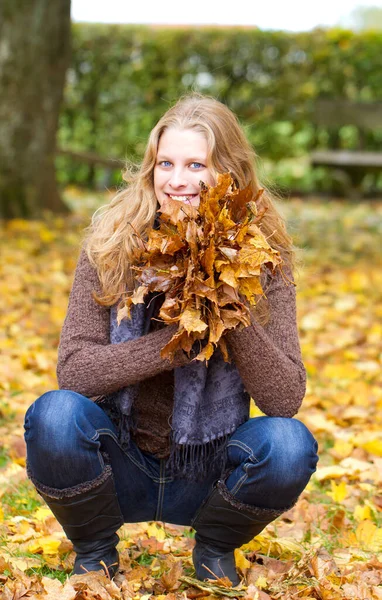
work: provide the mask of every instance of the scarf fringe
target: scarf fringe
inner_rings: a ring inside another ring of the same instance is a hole
[[[177,444],[172,441],[171,448],[171,452],[166,464],[166,469],[170,471],[171,476],[199,482],[214,474],[218,477],[225,470],[227,458],[226,448],[231,434],[226,435],[203,444]]]
[[[122,413],[119,414],[119,418],[117,426],[119,443],[124,451],[128,451],[130,446],[131,437],[130,433],[132,425],[130,417]]]
[[[217,438],[204,443],[177,443],[174,436],[171,440],[170,455],[166,463],[166,469],[170,477],[176,477],[197,482],[201,482],[214,474],[219,477],[227,470],[227,445],[232,433],[243,423],[239,422],[232,427]],[[130,448],[131,438],[131,431],[134,430],[134,424],[132,416],[124,414],[118,406],[110,404],[106,402],[97,402],[105,411],[116,427],[119,444],[124,451],[128,452]]]

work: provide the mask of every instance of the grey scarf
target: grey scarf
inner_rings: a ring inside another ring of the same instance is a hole
[[[226,444],[231,434],[248,419],[250,398],[244,387],[236,366],[223,360],[220,350],[215,352],[209,362],[194,361],[182,367],[174,368],[174,405],[172,419],[171,452],[167,465],[173,474],[182,477],[198,479],[205,477],[209,472],[223,469]],[[149,298],[147,304],[140,304],[133,307],[131,320],[124,319],[118,327],[116,305],[110,309],[110,343],[119,343],[132,340],[148,333],[152,316],[162,297]],[[127,449],[130,441],[131,415],[133,403],[139,392],[139,383],[124,388],[108,397],[108,406],[112,404],[117,413],[117,419],[113,419],[117,425],[120,442]]]

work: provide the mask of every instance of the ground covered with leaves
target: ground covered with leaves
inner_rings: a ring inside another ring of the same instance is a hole
[[[295,508],[267,527],[262,534],[236,552],[237,564],[245,578],[241,587],[232,590],[221,582],[210,585],[195,582],[192,562],[193,530],[160,522],[125,525],[120,529],[121,570],[113,581],[97,573],[68,578],[74,557],[70,542],[26,477],[23,420],[26,408],[43,392],[57,388],[55,372],[57,346],[83,229],[95,198],[73,193],[68,194],[77,212],[66,220],[47,216],[41,221],[28,222],[17,220],[1,225],[0,295],[2,299],[0,326],[0,598],[11,600],[22,598],[99,599],[168,600],[227,597],[258,600],[299,599],[382,599],[382,388],[381,384],[382,284],[380,245],[382,230],[382,203],[375,202],[354,203],[292,199],[282,207],[296,242],[302,247],[297,273],[299,322],[303,354],[308,373],[308,391],[299,416],[319,440],[319,468]],[[253,417],[261,413],[253,406]]]

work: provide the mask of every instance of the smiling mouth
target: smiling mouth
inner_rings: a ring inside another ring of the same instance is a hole
[[[190,201],[198,195],[199,194],[181,195],[177,195],[167,194],[167,196],[173,200],[180,201],[184,201],[188,202]]]

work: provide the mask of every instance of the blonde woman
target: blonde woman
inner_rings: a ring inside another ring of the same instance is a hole
[[[76,574],[107,568],[111,576],[118,570],[117,531],[123,523],[157,520],[194,527],[196,531],[193,559],[197,578],[229,577],[235,586],[240,581],[235,567],[234,549],[251,540],[269,523],[293,505],[315,471],[317,443],[301,421],[291,418],[297,413],[305,393],[305,372],[301,358],[296,322],[294,285],[287,285],[281,275],[266,274],[267,300],[259,303],[251,326],[225,335],[232,361],[227,364],[216,351],[207,365],[179,352],[174,363],[160,357],[160,350],[176,332],[177,325],[165,325],[156,319],[161,305],[161,294],[137,308],[131,321],[124,319],[117,327],[117,317],[126,294],[135,284],[130,267],[134,249],[154,225],[158,208],[169,199],[198,206],[201,182],[214,185],[218,173],[230,172],[239,187],[252,186],[254,197],[261,186],[255,172],[255,155],[235,115],[226,106],[213,98],[192,94],[181,98],[160,120],[152,130],[140,169],[126,175],[127,185],[103,210],[96,212],[81,251],[60,342],[57,373],[60,390],[45,393],[28,409],[25,420],[28,475],[74,544],[76,555],[74,570]],[[292,247],[283,222],[277,212],[269,191],[262,196],[267,208],[261,227],[284,258],[284,271],[292,279]],[[266,416],[249,418],[250,396]]]

